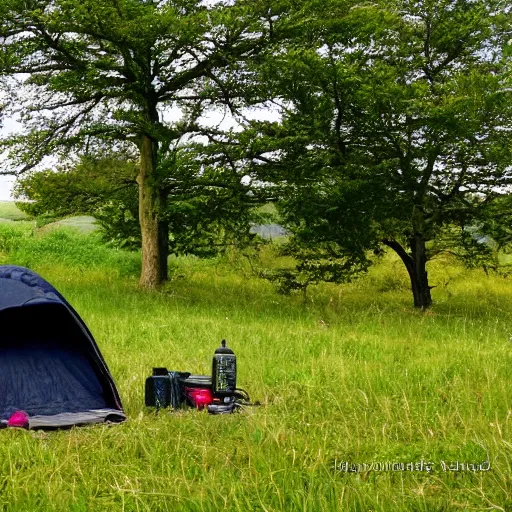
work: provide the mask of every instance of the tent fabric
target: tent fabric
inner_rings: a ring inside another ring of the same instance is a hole
[[[84,425],[98,423],[102,423],[106,421],[118,422],[125,418],[124,415],[121,417],[118,410],[112,409],[95,409],[97,410],[84,411],[73,413],[63,413],[49,416],[47,415],[37,415],[29,418],[29,428],[34,429],[45,429],[66,428],[79,425]]]
[[[115,384],[92,335],[78,315],[61,294],[32,270],[14,266],[0,266],[0,419],[5,421],[15,410],[23,410],[29,415],[29,428],[62,427],[104,421],[122,421],[126,419]]]

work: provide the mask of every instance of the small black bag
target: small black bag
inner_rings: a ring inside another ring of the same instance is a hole
[[[179,408],[184,399],[183,394],[183,388],[181,383],[181,379],[188,374],[180,372],[176,372],[168,371],[167,368],[153,368],[153,374],[145,380],[145,405],[148,407],[165,408],[170,407],[175,408]]]

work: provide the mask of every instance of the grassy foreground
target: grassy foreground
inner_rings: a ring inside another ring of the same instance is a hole
[[[57,231],[38,237],[25,227],[0,227],[0,260],[31,266],[64,294],[90,327],[116,380],[129,420],[122,425],[85,427],[57,432],[10,430],[0,432],[0,507],[9,510],[244,511],[421,511],[512,510],[512,342],[512,281],[439,264],[430,269],[432,280],[440,285],[432,291],[437,304],[427,313],[414,312],[402,268],[389,260],[373,270],[368,277],[345,287],[316,287],[307,298],[278,296],[268,284],[251,277],[236,260],[203,262],[186,258],[174,261],[174,280],[158,293],[137,290],[137,257],[107,250],[89,237]],[[144,407],[143,384],[153,365],[208,374],[212,353],[224,337],[238,356],[239,384],[263,404],[238,415],[214,416],[194,410],[156,413]],[[334,463],[432,463],[432,471],[400,471],[376,466],[355,472],[336,471]],[[487,471],[449,471],[457,463],[490,463]]]

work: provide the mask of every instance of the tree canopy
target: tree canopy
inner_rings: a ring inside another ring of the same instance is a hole
[[[293,235],[287,249],[299,262],[298,270],[308,282],[324,279],[339,282],[367,269],[373,255],[389,247],[397,253],[408,271],[416,307],[428,307],[432,302],[426,262],[445,250],[467,259],[482,261],[493,256],[483,240],[488,233],[506,244],[509,211],[512,111],[510,79],[510,11],[505,0],[399,0],[359,3],[352,0],[242,0],[209,3],[193,0],[5,0],[0,7],[0,70],[12,107],[7,113],[20,115],[26,132],[3,141],[21,172],[30,169],[45,156],[110,149],[131,151],[137,162],[138,209],[143,255],[141,285],[154,286],[165,278],[172,220],[205,210],[215,220],[214,198],[233,198],[231,211],[246,212],[251,196],[240,180],[246,173],[253,178],[252,194],[278,199],[282,217]],[[246,129],[227,131],[201,124],[208,107],[222,103]],[[252,121],[243,116],[243,107],[277,108],[279,121]],[[200,134],[210,142],[204,145],[191,137]],[[292,287],[293,273],[284,278]]]
[[[232,5],[220,2],[210,6],[198,0],[33,0],[6,0],[0,4],[0,74],[11,108],[5,110],[4,115],[18,115],[24,127],[23,134],[10,136],[3,142],[18,173],[31,169],[46,156],[67,156],[70,150],[83,151],[105,147],[131,149],[138,157],[139,220],[141,229],[143,260],[140,284],[149,287],[158,285],[167,276],[167,224],[162,218],[167,198],[161,186],[159,168],[174,143],[185,135],[201,132],[200,117],[205,107],[217,102],[219,97],[235,96],[237,88],[243,86],[243,62],[256,56],[269,35],[265,2],[239,0]]]
[[[161,165],[161,182],[167,198],[167,208],[162,213],[162,221],[166,222],[169,234],[168,245],[170,254],[193,254],[199,256],[212,256],[221,253],[231,246],[243,247],[253,241],[254,235],[250,232],[251,226],[262,219],[255,208],[266,198],[251,190],[249,183],[238,173],[221,166],[208,165],[206,154],[202,159],[198,152],[198,145],[179,147]],[[121,248],[137,250],[141,248],[141,237],[138,214],[137,168],[133,158],[126,154],[84,155],[76,165],[30,173],[18,180],[15,190],[15,198],[27,200],[18,203],[19,209],[33,216],[52,218],[77,215],[93,215],[102,229],[103,238],[109,243]]]
[[[334,1],[320,7],[310,1],[308,15],[302,12],[304,30],[288,41],[285,52],[281,47],[261,70],[282,106],[282,123],[253,125],[248,139],[269,151],[259,167],[261,178],[282,185],[282,213],[294,236],[287,250],[299,259],[298,274],[337,282],[369,266],[372,255],[386,246],[394,250],[402,260],[410,276],[415,306],[428,307],[432,301],[425,263],[442,251],[451,250],[462,258],[489,256],[489,248],[482,240],[489,216],[502,223],[511,217],[501,198],[509,193],[512,175],[510,133],[512,127],[511,90],[506,85],[506,64],[502,50],[507,37],[506,4],[499,1],[399,0],[358,5]]]

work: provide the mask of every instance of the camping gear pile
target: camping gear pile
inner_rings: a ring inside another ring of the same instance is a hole
[[[170,371],[165,368],[153,368],[153,374],[146,379],[145,392],[145,403],[147,407],[165,408],[169,407],[175,409],[188,405],[200,409],[206,408],[210,414],[223,414],[232,413],[246,405],[250,405],[250,399],[246,391],[236,387],[236,357],[232,350],[226,346],[226,342],[222,339],[222,346],[215,351],[212,363],[212,376],[194,375],[187,372]]]
[[[0,266],[0,427],[14,426],[29,428],[59,428],[99,422],[120,422],[126,419],[114,381],[91,333],[77,313],[56,289],[31,270],[15,266]]]
[[[126,419],[114,381],[91,333],[79,315],[56,289],[34,272],[21,266],[0,266],[0,428],[11,427],[56,429],[101,422],[121,422]],[[153,375],[146,380],[145,401],[147,406],[177,409],[187,404],[200,409],[207,408],[210,414],[231,413],[251,403],[247,392],[236,387],[236,357],[223,340],[213,357],[211,376],[193,375],[187,372],[169,371],[165,368],[153,368]]]

